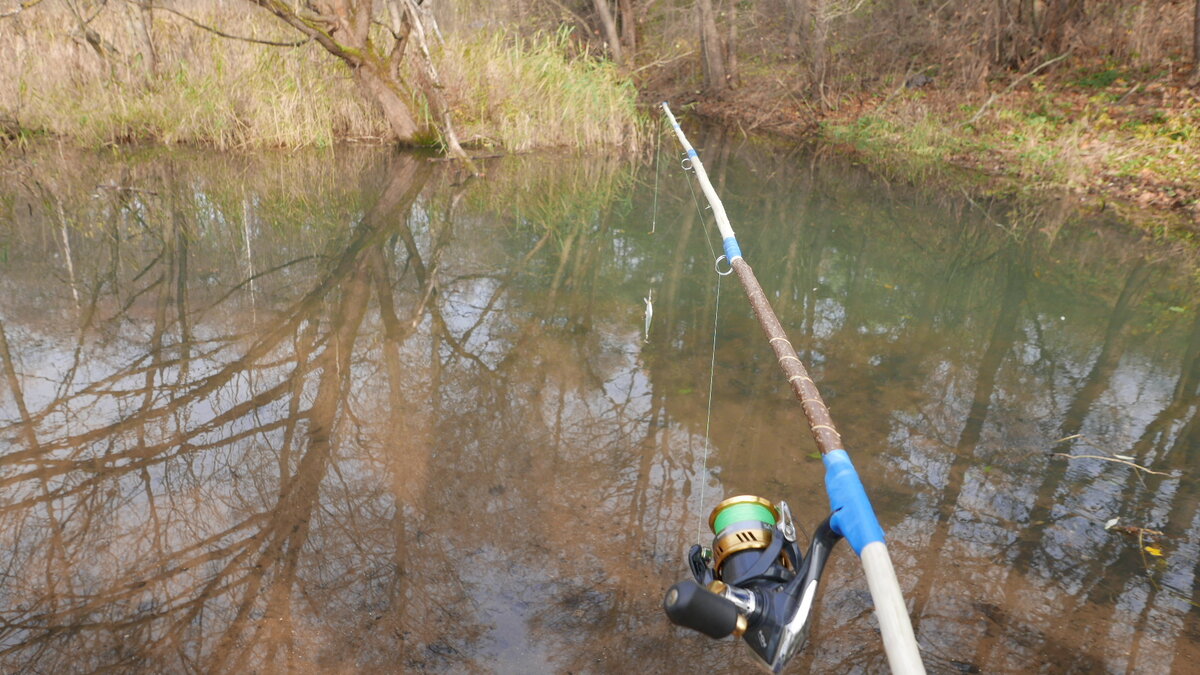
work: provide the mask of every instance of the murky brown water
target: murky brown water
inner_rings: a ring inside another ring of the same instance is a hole
[[[663,589],[686,574],[683,556],[703,514],[724,496],[750,491],[789,502],[807,527],[825,515],[821,463],[735,282],[722,284],[708,470],[702,470],[716,278],[692,197],[673,158],[664,162],[655,202],[653,166],[634,177],[622,163],[557,157],[510,158],[490,165],[488,179],[464,182],[447,165],[377,151],[247,158],[196,153],[75,155],[46,150],[10,160],[0,188],[0,346],[4,384],[0,389],[0,670],[26,672],[741,672],[751,666],[743,647],[672,629],[659,610]],[[987,204],[876,181],[835,158],[780,154],[729,135],[697,138],[756,271],[817,378],[880,513],[931,672],[1188,672],[1200,659],[1196,577],[1200,546],[1200,330],[1194,281],[1174,255],[1061,205]],[[851,551],[840,545],[828,570],[811,641],[794,672],[878,672],[886,669],[864,580]],[[1161,559],[1103,523],[1114,517],[1160,531]],[[1054,454],[1128,456],[1162,474],[1141,473],[1123,464]],[[655,309],[649,342],[643,341],[643,299],[652,289]]]

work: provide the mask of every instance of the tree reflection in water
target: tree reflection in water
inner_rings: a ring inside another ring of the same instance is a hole
[[[3,371],[0,539],[9,552],[0,581],[0,666],[6,670],[619,672],[744,669],[744,653],[670,629],[658,610],[662,590],[684,574],[681,552],[695,540],[700,479],[711,499],[746,491],[789,500],[809,525],[827,508],[811,446],[736,289],[724,289],[709,471],[700,473],[714,296],[705,228],[682,181],[663,189],[656,236],[641,228],[651,198],[619,164],[509,160],[485,182],[456,184],[450,170],[410,155],[349,154],[331,162],[176,159],[64,162],[22,167],[5,198],[8,220],[0,341]],[[1097,237],[1067,209],[924,195],[850,170],[825,157],[765,154],[731,134],[713,134],[702,151],[742,233],[759,275],[820,382],[881,512],[932,671],[1164,671],[1200,656],[1193,596],[1200,538],[1194,470],[1200,437],[1200,330],[1186,273],[1160,250],[1110,230]],[[834,559],[811,642],[796,670],[878,672],[884,662],[860,571],[844,549]],[[1148,580],[1136,542],[1102,529],[1114,515],[1167,533],[1167,556]],[[1175,475],[1141,475],[1121,465],[1051,455],[1097,453],[1087,442]],[[640,310],[648,284],[657,298],[652,341],[642,343]]]

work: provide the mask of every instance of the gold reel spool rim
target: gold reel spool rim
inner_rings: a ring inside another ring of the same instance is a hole
[[[759,496],[746,494],[727,498],[714,507],[710,514],[708,522],[711,531],[715,534],[720,534],[715,531],[716,521],[719,514],[726,509],[737,504],[756,504],[765,507],[773,516],[777,524],[780,518],[780,514],[778,508],[770,501]]]

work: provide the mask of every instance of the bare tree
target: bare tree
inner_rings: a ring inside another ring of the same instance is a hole
[[[710,92],[718,95],[727,91],[730,87],[729,78],[724,57],[725,49],[716,25],[715,15],[712,0],[700,0],[696,3],[699,22],[702,58],[706,89]]]
[[[448,105],[426,41],[426,30],[416,0],[384,0],[393,18],[390,46],[381,43],[370,31],[379,6],[373,0],[311,0],[295,5],[276,0],[246,0],[262,7],[313,40],[349,66],[360,91],[379,106],[399,142],[414,143],[420,130],[408,100],[408,92],[398,74],[410,40],[417,44],[413,57],[417,62],[413,70],[417,83],[436,120],[450,156],[467,159],[454,130]]]
[[[593,6],[599,18],[604,37],[614,61],[619,65],[624,65],[624,55],[614,16],[609,4],[609,0],[593,0]]]

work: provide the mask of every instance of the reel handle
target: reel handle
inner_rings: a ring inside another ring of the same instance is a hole
[[[677,625],[697,631],[715,639],[720,639],[739,631],[739,612],[737,606],[729,600],[706,589],[691,579],[676,583],[669,589],[664,599],[663,607],[670,620]]]

